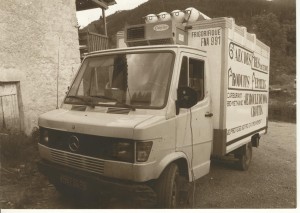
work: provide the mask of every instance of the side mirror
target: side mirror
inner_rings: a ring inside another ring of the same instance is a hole
[[[189,87],[179,87],[177,91],[176,111],[176,114],[179,114],[179,109],[182,108],[186,108],[186,109],[190,108],[195,105],[198,101],[198,96],[197,92],[193,89]]]

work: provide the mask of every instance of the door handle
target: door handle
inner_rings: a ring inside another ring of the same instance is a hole
[[[205,115],[205,117],[212,117],[213,115],[213,113],[211,113],[207,112]]]

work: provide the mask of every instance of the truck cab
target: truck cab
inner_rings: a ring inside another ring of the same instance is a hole
[[[177,170],[188,181],[201,177],[209,172],[211,150],[212,146],[212,124],[210,103],[209,76],[206,53],[189,47],[177,45],[141,47],[129,49],[122,49],[92,54],[86,57],[60,109],[42,115],[39,120],[41,139],[39,146],[44,168],[57,165],[103,177],[119,180],[126,180],[138,183],[145,183],[159,178],[168,165],[176,165]],[[198,154],[194,157],[194,153]]]

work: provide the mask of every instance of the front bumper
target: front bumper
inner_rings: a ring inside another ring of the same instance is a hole
[[[98,175],[104,177],[111,179],[127,180],[127,181],[143,183],[158,178],[156,170],[156,161],[135,164],[118,161],[110,161],[78,154],[64,151],[57,149],[50,148],[46,146],[39,143],[38,147],[40,155],[44,160],[48,162],[52,162],[57,165],[61,165],[65,168],[73,168],[84,171],[89,173],[90,172]]]
[[[156,195],[152,188],[148,184],[144,183],[138,183],[103,177],[99,175],[90,173],[83,171],[58,165],[44,160],[38,161],[38,168],[41,173],[48,177],[49,181],[54,184],[62,184],[70,188],[80,191],[84,191],[94,193],[108,194],[123,195],[127,195],[131,194],[134,196],[140,196],[144,197],[148,199],[156,199]]]

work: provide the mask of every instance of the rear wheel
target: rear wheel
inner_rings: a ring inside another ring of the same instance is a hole
[[[241,152],[237,154],[235,154],[235,157],[239,159],[238,160],[237,165],[240,170],[244,171],[248,170],[249,167],[251,162],[252,156],[252,144],[250,141],[249,143],[243,146]]]

